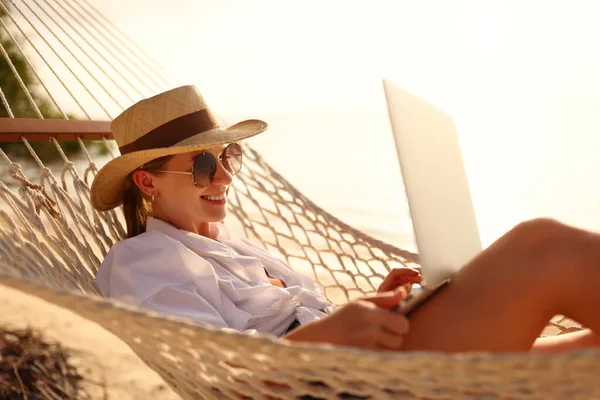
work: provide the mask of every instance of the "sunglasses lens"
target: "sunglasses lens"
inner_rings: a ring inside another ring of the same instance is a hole
[[[209,185],[214,178],[215,173],[217,164],[216,158],[210,153],[202,153],[195,157],[193,168],[194,185],[198,187],[205,187]]]
[[[232,143],[226,148],[222,156],[222,164],[225,169],[232,175],[236,175],[240,170],[242,166],[242,149],[240,145],[236,143]]]

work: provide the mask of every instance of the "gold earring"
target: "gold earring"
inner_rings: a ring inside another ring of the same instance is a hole
[[[153,203],[155,200],[155,196],[153,193],[151,197],[151,202]]]

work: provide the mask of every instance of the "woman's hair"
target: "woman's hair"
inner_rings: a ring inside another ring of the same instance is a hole
[[[146,228],[147,218],[151,215],[152,209],[151,203],[145,196],[133,180],[133,172],[128,175],[126,183],[127,186],[124,194],[123,205],[123,210],[127,227],[127,238],[133,237],[145,232]],[[163,165],[173,156],[164,156],[151,161],[144,164],[140,169],[150,172],[162,169]]]

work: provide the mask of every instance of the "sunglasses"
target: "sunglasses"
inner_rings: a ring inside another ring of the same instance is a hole
[[[201,153],[194,157],[193,167],[191,172],[157,170],[156,172],[168,173],[186,175],[192,175],[193,185],[199,188],[206,188],[214,179],[217,167],[217,162],[220,162],[225,170],[232,175],[236,175],[240,170],[242,166],[242,150],[240,145],[236,143],[230,143],[223,151],[217,160],[213,154],[208,152]]]

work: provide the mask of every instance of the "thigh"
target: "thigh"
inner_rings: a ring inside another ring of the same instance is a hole
[[[539,257],[534,261],[527,256],[528,252],[521,251],[522,243],[515,242],[510,236],[503,238],[479,255],[453,277],[452,281],[409,316],[410,330],[405,339],[403,350],[425,350],[454,352],[465,351],[483,351],[500,352],[529,350],[553,314],[553,308],[544,306],[551,301],[544,279],[539,277],[535,268],[528,268],[531,262],[542,262],[544,257]]]

